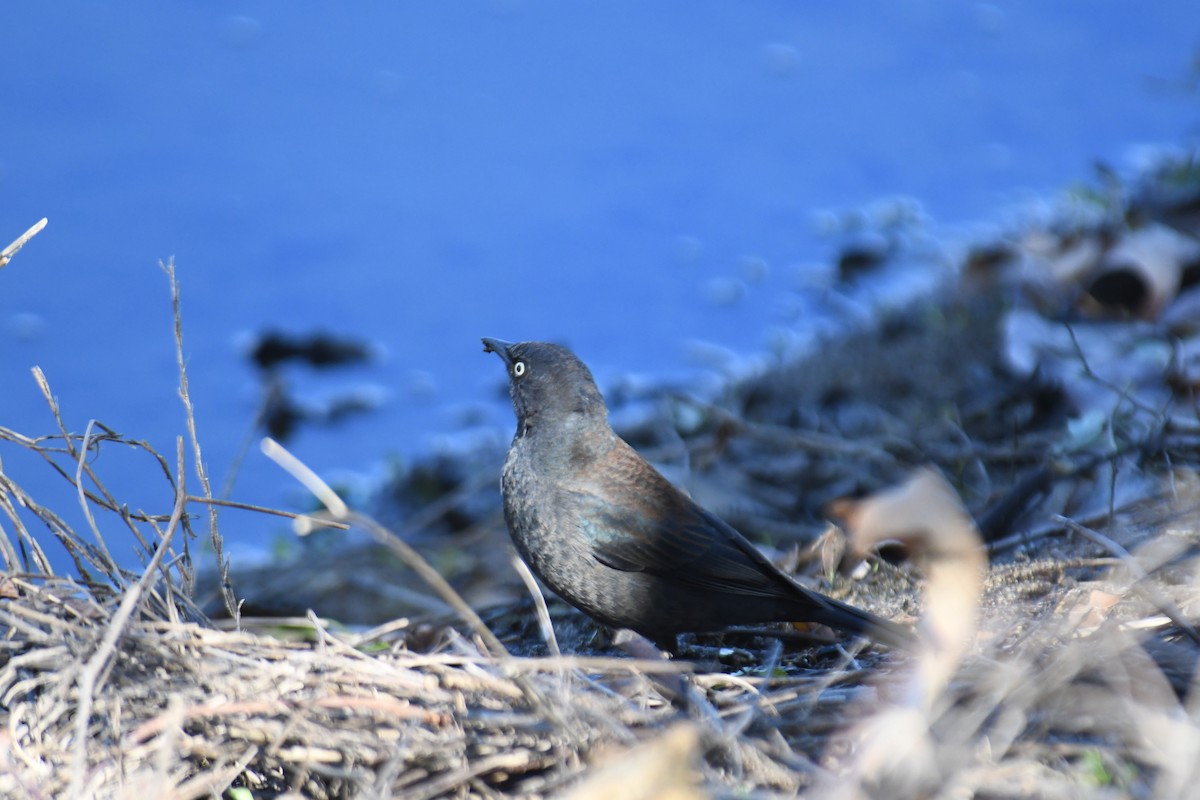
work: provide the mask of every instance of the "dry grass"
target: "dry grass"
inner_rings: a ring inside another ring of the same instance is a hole
[[[17,797],[207,797],[238,784],[254,796],[365,797],[543,796],[571,787],[594,764],[621,763],[623,796],[666,797],[669,790],[715,796],[787,796],[810,789],[817,796],[1175,797],[1193,784],[1200,733],[1191,702],[1179,699],[1162,669],[1134,640],[1140,624],[1159,626],[1158,642],[1171,642],[1170,627],[1135,599],[1118,602],[1140,612],[1126,629],[1104,625],[1083,639],[1068,610],[976,649],[927,714],[902,702],[911,662],[873,670],[851,659],[787,678],[693,672],[686,665],[612,658],[519,658],[485,655],[481,642],[447,631],[435,653],[414,652],[392,632],[382,637],[334,634],[312,618],[315,641],[289,643],[270,636],[216,630],[202,623],[165,620],[147,607],[120,625],[121,594],[102,601],[73,581],[12,577],[4,584],[0,620],[4,628],[0,699],[5,711],[0,794]],[[678,771],[661,776],[661,758],[640,759],[624,751],[660,747],[665,736]],[[993,611],[985,629],[1012,622],[1010,610]],[[1194,591],[1178,589],[1181,603],[1194,605]],[[1170,676],[1186,687],[1191,673]]]

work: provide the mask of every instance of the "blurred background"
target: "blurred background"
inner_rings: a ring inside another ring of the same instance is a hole
[[[95,419],[168,455],[186,427],[179,397],[168,283],[157,263],[174,257],[182,287],[185,349],[204,458],[220,490],[253,428],[265,382],[248,355],[268,330],[301,337],[318,330],[366,344],[368,359],[334,371],[291,366],[275,378],[307,413],[330,423],[298,429],[286,443],[315,470],[347,485],[368,485],[390,465],[483,436],[506,440],[513,425],[499,362],[481,352],[479,336],[563,341],[592,366],[603,388],[642,381],[700,381],[799,350],[870,304],[832,286],[839,251],[872,230],[901,223],[938,247],[1001,227],[1072,185],[1093,179],[1097,160],[1120,172],[1162,148],[1196,141],[1199,20],[1193,0],[1161,0],[1150,10],[1118,0],[1067,2],[716,3],[550,2],[405,3],[6,3],[0,10],[6,50],[0,73],[0,238],[6,244],[44,215],[50,223],[0,275],[0,425],[33,437],[57,431],[29,372],[42,366],[73,432]],[[299,509],[312,502],[254,448],[247,453],[230,494],[240,501]],[[159,510],[170,505],[144,459],[124,470],[118,453],[104,452],[113,491]],[[235,559],[263,557],[287,523],[245,514],[222,525]],[[47,504],[71,493],[58,477],[0,449],[6,471]],[[875,287],[897,298],[920,279]]]

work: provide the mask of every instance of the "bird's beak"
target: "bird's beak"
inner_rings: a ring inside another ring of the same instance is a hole
[[[493,338],[483,337],[481,340],[484,346],[484,352],[493,352],[500,356],[507,367],[511,367],[513,360],[509,352],[509,348],[513,345],[513,343]]]

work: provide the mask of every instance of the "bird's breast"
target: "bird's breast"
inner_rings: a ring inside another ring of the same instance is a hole
[[[530,453],[527,438],[517,438],[512,444],[504,465],[501,482],[505,520],[513,541],[523,559],[537,570],[538,553],[552,536],[553,530],[554,505],[552,486],[540,473],[540,469]]]
[[[581,583],[589,583],[600,566],[593,556],[589,541],[581,528],[569,482],[554,474],[548,474],[546,464],[532,458],[526,443],[515,441],[510,449],[502,474],[502,489],[505,518],[513,543],[522,558],[540,578],[554,590],[570,599],[575,595]]]

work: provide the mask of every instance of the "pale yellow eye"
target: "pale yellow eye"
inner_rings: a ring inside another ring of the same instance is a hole
[[[527,369],[524,361],[518,361],[514,363],[512,370],[514,377],[521,377],[525,374]]]

